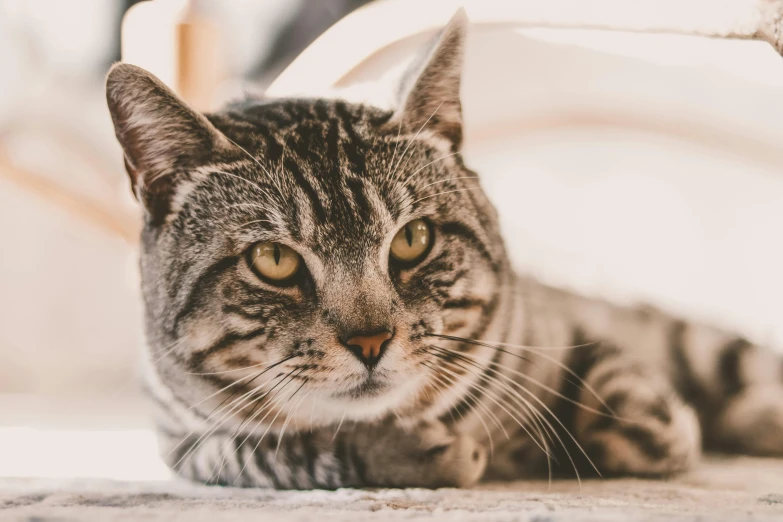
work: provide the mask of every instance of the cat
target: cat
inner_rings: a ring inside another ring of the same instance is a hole
[[[783,364],[778,356],[726,331],[676,318],[652,307],[626,308],[553,289],[512,271],[493,207],[460,154],[462,139],[460,80],[468,21],[460,10],[403,77],[397,109],[389,110],[332,99],[249,99],[208,115],[197,113],[146,70],[117,63],[107,76],[107,101],[133,189],[143,209],[140,261],[145,318],[147,389],[153,401],[163,458],[178,475],[203,483],[250,487],[301,488],[470,486],[480,480],[519,478],[544,474],[666,476],[692,468],[705,449],[783,457]]]

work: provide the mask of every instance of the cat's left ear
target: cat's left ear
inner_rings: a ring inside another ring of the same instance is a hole
[[[464,9],[459,9],[439,35],[435,42],[421,58],[416,60],[405,76],[402,86],[400,105],[394,119],[401,118],[406,129],[414,133],[420,130],[429,130],[449,140],[454,150],[460,149],[463,134],[462,111],[460,97],[461,78],[465,44],[469,22]]]
[[[129,175],[133,191],[144,206],[153,222],[160,222],[169,212],[171,202],[180,184],[187,180],[190,172],[199,167],[214,161],[222,154],[232,150],[232,144],[205,116],[189,106],[157,78],[146,70],[130,64],[115,64],[108,73],[106,83],[107,104],[114,124],[116,136],[124,151],[126,169]]]

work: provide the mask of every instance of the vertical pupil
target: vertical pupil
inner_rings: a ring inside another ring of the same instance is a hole
[[[279,246],[278,244],[274,244],[274,249],[273,254],[276,265],[279,265],[281,255]]]
[[[406,240],[410,248],[412,245],[413,239],[412,235],[412,231],[410,226],[409,224],[405,226],[405,234]]]

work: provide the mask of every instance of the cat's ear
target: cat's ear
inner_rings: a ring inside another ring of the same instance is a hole
[[[206,117],[193,109],[177,96],[156,77],[142,68],[128,64],[115,64],[107,75],[106,88],[107,102],[114,125],[116,136],[124,151],[126,168],[135,194],[149,212],[155,222],[168,215],[171,200],[178,184],[186,178],[189,170],[208,163],[217,154],[232,147],[228,139],[209,122]]]
[[[465,43],[469,23],[464,9],[459,9],[436,39],[435,43],[414,63],[404,77],[401,88],[400,104],[395,117],[401,119],[406,128],[414,132],[424,129],[434,132],[449,140],[456,151],[461,145],[463,133],[460,89]]]

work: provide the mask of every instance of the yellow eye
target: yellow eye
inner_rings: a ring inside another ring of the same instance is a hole
[[[392,241],[390,251],[392,258],[403,263],[412,263],[417,261],[424,257],[428,250],[432,240],[432,236],[429,225],[422,219],[417,219],[408,223],[397,232]]]
[[[286,281],[296,274],[301,263],[301,257],[292,249],[282,244],[273,242],[261,242],[254,245],[251,249],[249,255],[249,261],[252,268],[262,277],[277,283]]]

